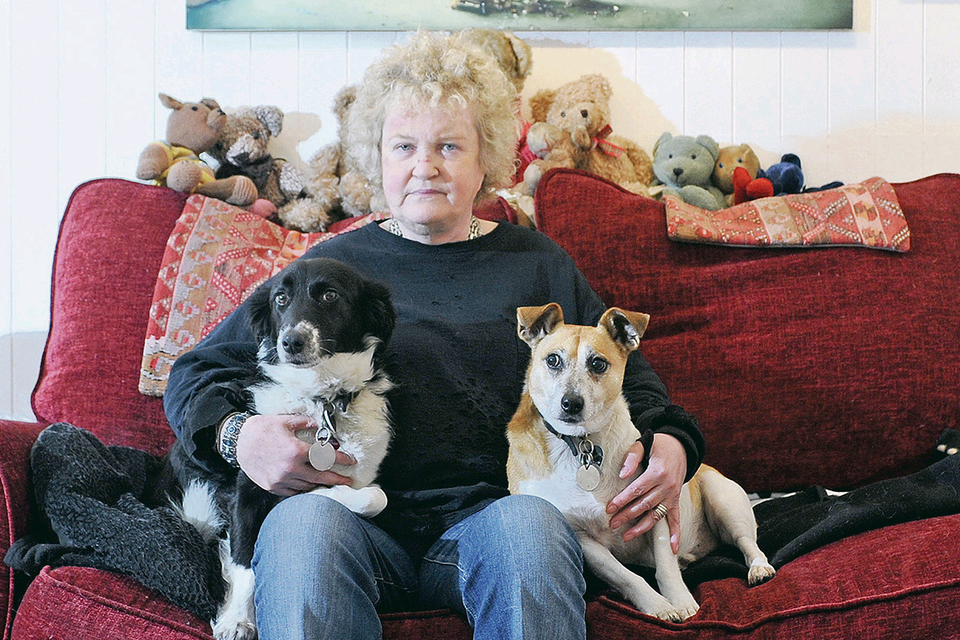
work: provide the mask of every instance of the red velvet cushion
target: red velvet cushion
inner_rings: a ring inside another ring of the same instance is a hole
[[[894,187],[911,229],[911,251],[901,254],[860,248],[748,249],[677,243],[667,239],[663,205],[586,174],[564,170],[545,175],[536,195],[539,228],[565,247],[606,303],[652,314],[651,323],[640,348],[669,387],[673,399],[699,418],[707,441],[706,460],[751,490],[783,490],[813,483],[835,488],[902,474],[925,464],[942,429],[960,426],[960,316],[954,294],[960,266],[960,175],[941,175]]]
[[[73,640],[179,640],[196,639],[211,640],[210,624],[171,604],[166,599],[129,578],[113,573],[85,567],[64,567],[55,569],[47,568],[30,584],[14,621],[13,636],[16,640],[47,640],[52,637]],[[469,640],[473,634],[465,619],[448,611],[426,611],[382,615],[384,640],[424,640],[432,638],[446,640]]]
[[[776,638],[785,640],[910,639],[957,638],[960,625],[955,618],[956,603],[960,597],[960,559],[945,550],[960,546],[960,514],[889,527],[848,538],[809,553],[782,567],[771,581],[751,588],[739,577],[702,583],[693,593],[701,606],[696,616],[678,625],[649,618],[618,600],[603,598],[587,605],[588,637],[605,640],[729,639]]]
[[[94,432],[107,443],[134,446],[155,453],[166,452],[174,437],[166,421],[160,399],[143,396],[137,391],[144,333],[157,274],[166,242],[187,197],[170,189],[111,179],[88,182],[75,190],[63,218],[57,246],[52,287],[51,324],[39,380],[33,394],[33,410],[43,422],[66,421]]]

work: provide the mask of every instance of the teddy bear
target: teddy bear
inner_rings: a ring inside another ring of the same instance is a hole
[[[758,156],[748,144],[723,147],[719,150],[713,173],[711,177],[712,183],[725,195],[725,204],[729,206],[760,198],[774,195],[772,182],[765,177]]]
[[[333,219],[362,216],[385,207],[386,203],[381,194],[377,193],[361,170],[343,148],[350,109],[355,99],[357,86],[347,85],[339,90],[333,99],[333,111],[338,121],[338,140],[321,148],[309,161],[307,171],[308,190],[312,193],[318,209]]]
[[[654,148],[653,170],[658,180],[664,187],[661,195],[673,195],[690,204],[706,210],[719,210],[726,207],[725,195],[711,181],[719,151],[719,146],[714,139],[707,135],[701,135],[696,137],[681,135],[676,136],[664,131]]]
[[[532,71],[533,59],[531,47],[522,40],[509,32],[492,29],[464,29],[457,34],[460,40],[469,44],[473,44],[491,55],[515,87],[518,94],[523,90],[526,79]]]
[[[156,184],[169,187],[182,193],[196,193],[220,199],[237,206],[248,206],[258,198],[258,191],[252,180],[245,176],[231,176],[218,179],[210,166],[200,158],[200,154],[208,151],[215,145],[227,119],[226,114],[214,99],[205,99],[195,103],[180,101],[160,92],[159,99],[165,107],[172,110],[167,122],[166,139],[149,144],[140,154],[136,174],[140,180],[153,180]]]
[[[318,212],[319,207],[313,200],[306,187],[304,175],[294,164],[281,158],[275,158],[269,151],[270,140],[281,133],[284,113],[277,106],[261,105],[242,108],[227,116],[226,122],[220,130],[217,141],[207,152],[220,163],[215,175],[219,178],[241,175],[250,178],[257,187],[260,197],[272,204],[273,216],[285,227],[302,231],[323,231],[332,221]],[[254,210],[263,211],[262,205]]]
[[[356,85],[346,85],[335,95],[332,107],[338,126],[338,139],[320,149],[309,161],[306,173],[307,187],[319,209],[334,219],[362,216],[386,208],[386,203],[380,190],[374,188],[343,147],[350,110],[356,96]],[[483,50],[490,55],[519,92],[532,68],[532,49],[521,39],[508,32],[490,29],[465,29],[456,34],[460,41]]]
[[[645,194],[654,175],[649,155],[636,143],[622,136],[613,135],[610,123],[610,100],[613,92],[609,82],[602,74],[588,74],[554,89],[546,89],[536,92],[529,100],[532,124],[527,134],[526,143],[539,159],[532,161],[524,173],[522,191],[529,195],[533,194],[542,175],[552,167],[566,167],[584,170],[609,180],[633,192]]]

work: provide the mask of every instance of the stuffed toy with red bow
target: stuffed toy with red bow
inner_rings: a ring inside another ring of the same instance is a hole
[[[610,122],[610,103],[612,89],[607,79],[599,74],[587,74],[554,90],[546,89],[536,92],[529,101],[532,125],[526,135],[527,146],[538,156],[525,170],[521,191],[532,196],[540,179],[547,170],[556,167],[576,168],[598,175],[636,193],[646,194],[654,176],[651,158],[638,144],[622,136],[614,134]]]

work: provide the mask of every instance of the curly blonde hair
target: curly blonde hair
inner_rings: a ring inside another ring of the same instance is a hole
[[[373,187],[382,192],[381,144],[383,128],[387,113],[392,107],[415,108],[424,105],[450,109],[456,113],[468,108],[474,116],[480,142],[480,160],[485,176],[476,200],[490,196],[498,188],[509,186],[516,170],[516,146],[519,134],[518,97],[516,89],[490,55],[457,34],[449,35],[433,32],[416,32],[407,43],[387,47],[382,57],[368,68],[349,112],[345,135],[347,152],[361,169]]]

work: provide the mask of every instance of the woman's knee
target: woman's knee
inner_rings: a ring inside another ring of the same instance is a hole
[[[262,525],[256,541],[254,564],[277,563],[288,566],[317,567],[328,563],[337,565],[344,554],[355,553],[364,534],[358,517],[341,504],[322,496],[303,494],[284,499],[269,512]]]
[[[477,530],[484,532],[484,544],[480,547],[491,557],[501,558],[519,568],[526,562],[541,567],[545,564],[556,566],[567,565],[577,569],[582,568],[582,550],[576,535],[562,514],[553,504],[539,497],[527,495],[512,495],[495,501],[482,512],[481,521],[476,524]]]

